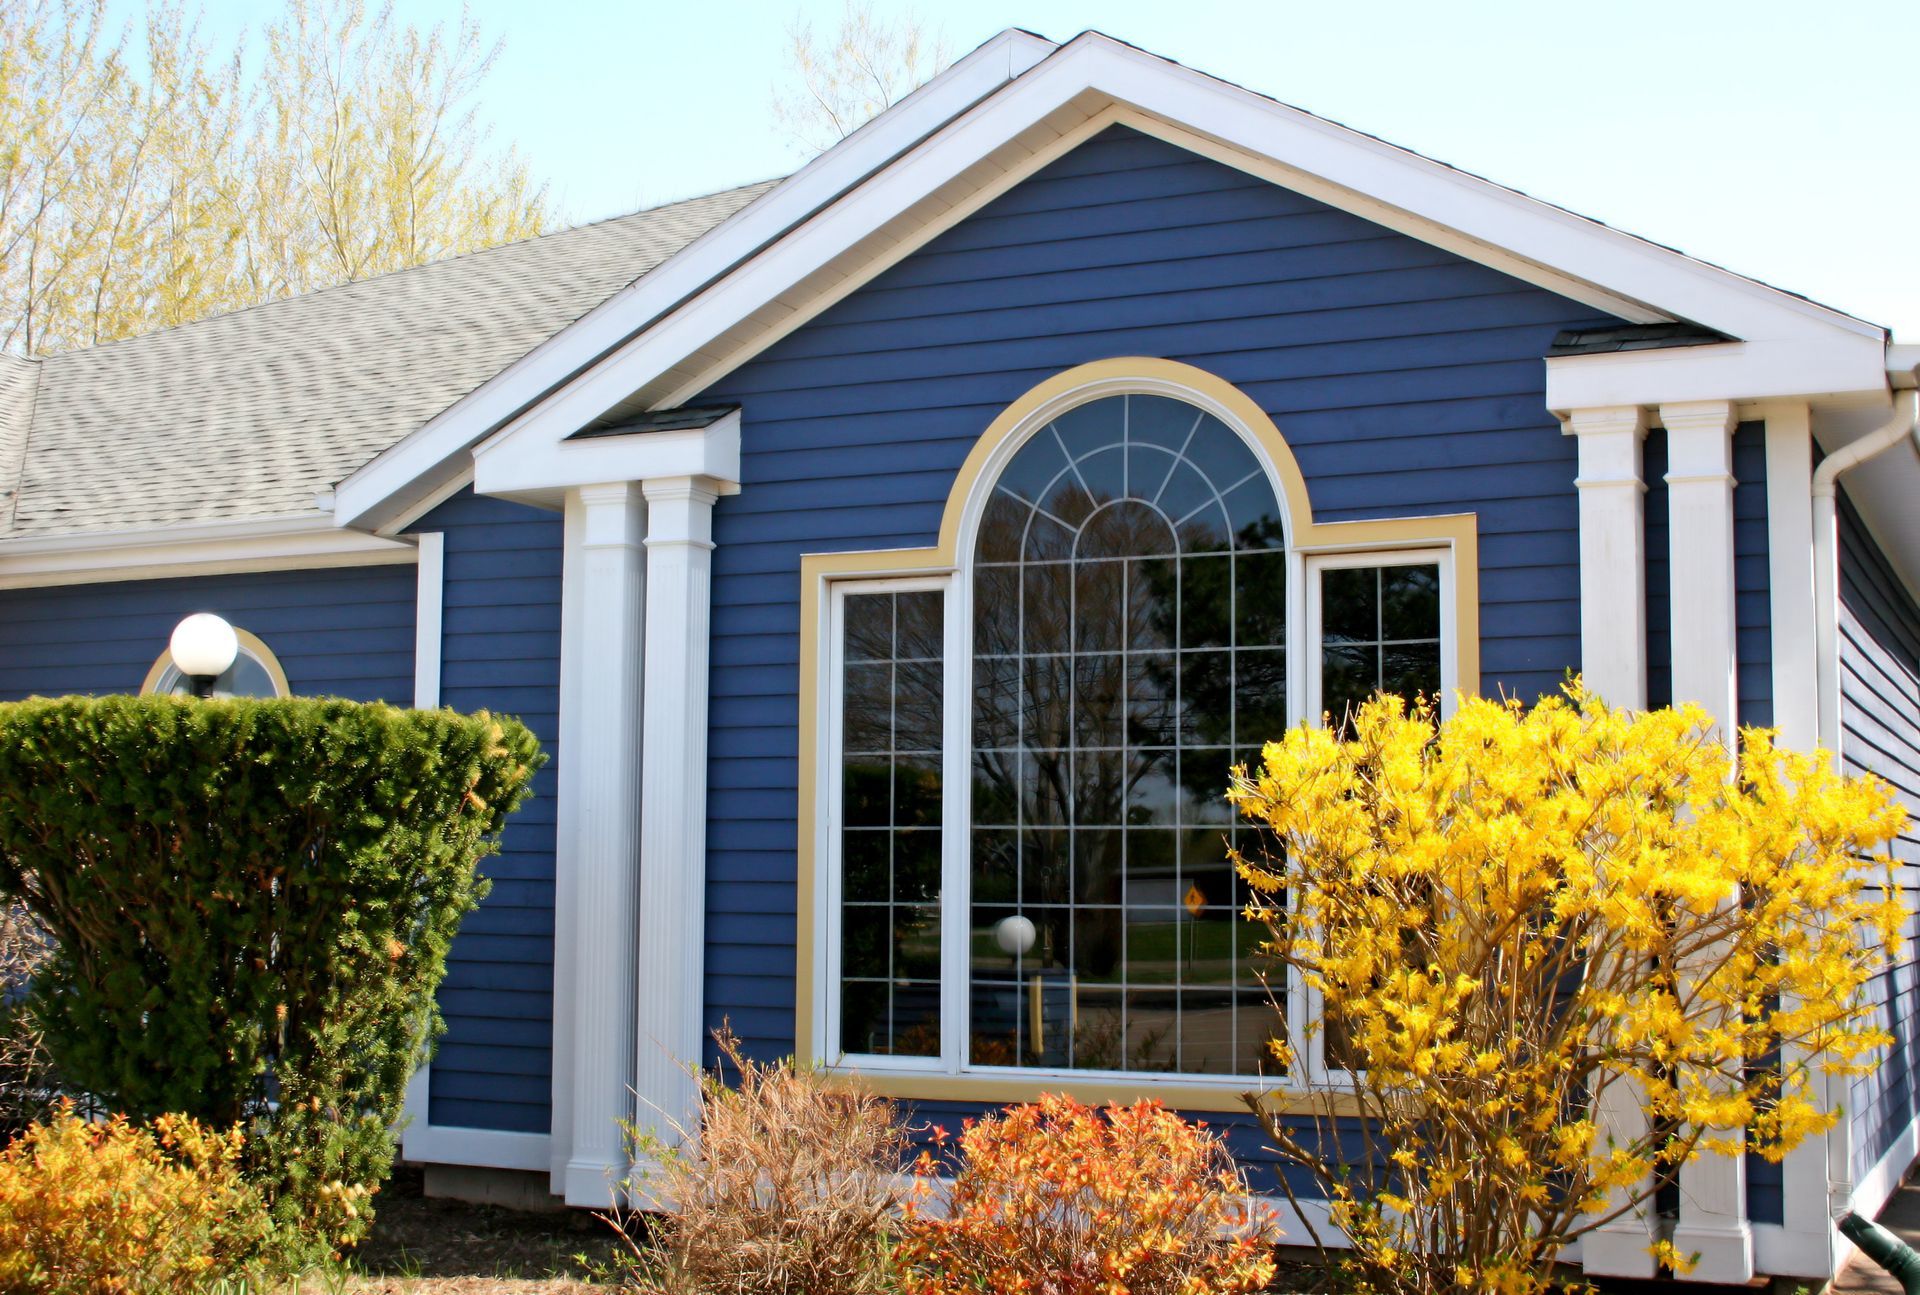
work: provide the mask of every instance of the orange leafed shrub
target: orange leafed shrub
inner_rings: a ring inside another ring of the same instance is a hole
[[[118,1116],[104,1123],[89,1123],[66,1106],[45,1123],[33,1125],[0,1154],[0,1290],[42,1292],[48,1295],[164,1295],[198,1291],[248,1260],[265,1236],[265,1216],[254,1193],[240,1180],[240,1133],[216,1134],[187,1119],[163,1115],[148,1125],[135,1125]]]
[[[1274,1276],[1272,1215],[1248,1202],[1244,1182],[1218,1136],[1151,1101],[1096,1109],[1051,1095],[968,1125],[959,1140],[959,1160],[942,1216],[925,1207],[931,1187],[909,1206],[900,1252],[908,1295],[970,1295],[987,1289],[1002,1295],[1233,1295],[1262,1290]],[[943,1168],[929,1153],[917,1165],[924,1185]]]

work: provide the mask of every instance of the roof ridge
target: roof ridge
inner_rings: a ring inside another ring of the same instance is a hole
[[[516,248],[523,248],[561,237],[620,223],[756,188],[773,186],[785,177],[772,177],[629,211],[423,262],[265,300],[75,349],[37,357],[10,357],[37,363],[62,360],[165,335],[275,307],[354,289]]]

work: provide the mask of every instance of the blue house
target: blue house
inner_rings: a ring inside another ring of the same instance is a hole
[[[1274,1013],[1255,986],[1226,858],[1225,769],[1285,726],[1383,688],[1542,695],[1575,669],[1617,704],[1697,700],[1723,725],[1763,723],[1920,796],[1920,461],[1910,441],[1919,351],[1860,321],[1091,33],[1062,44],[1008,31],[790,177],[37,362],[0,357],[0,697],[179,688],[167,634],[185,613],[214,610],[245,633],[227,691],[319,693],[520,714],[555,755],[490,868],[493,893],[458,938],[441,1001],[449,1032],[414,1087],[404,1151],[442,1185],[513,1173],[575,1204],[604,1203],[623,1156],[618,1120],[685,1113],[710,1031],[727,1022],[755,1054],[818,1057],[941,1121],[1052,1089],[1094,1100],[1152,1094],[1223,1125],[1255,1173],[1271,1172],[1238,1094],[1258,1081],[1282,1104],[1315,1074],[1258,1074]],[[1688,1169],[1676,1210],[1623,1220],[1582,1247],[1590,1273],[1648,1273],[1651,1235],[1701,1253],[1698,1280],[1829,1276],[1843,1253],[1831,1217],[1879,1207],[1920,1152],[1912,960],[1879,986],[1895,1046],[1875,1077],[1827,1093],[1845,1119],[1778,1165],[1718,1156]]]

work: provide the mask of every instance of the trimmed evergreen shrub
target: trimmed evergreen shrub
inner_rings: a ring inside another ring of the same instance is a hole
[[[227,700],[117,696],[0,703],[0,892],[25,904],[56,944],[28,999],[63,1081],[136,1120],[178,1112],[217,1128],[246,1128],[247,1168],[287,1235],[316,1255],[358,1238],[368,1221],[367,1199],[389,1170],[407,1082],[441,1028],[433,998],[456,927],[488,890],[477,871],[543,758],[531,734],[515,720],[324,699]]]

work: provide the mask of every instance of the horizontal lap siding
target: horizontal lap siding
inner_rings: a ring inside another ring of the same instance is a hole
[[[1920,875],[1920,769],[1920,608],[1843,496],[1839,522],[1841,587],[1840,656],[1843,761],[1849,773],[1869,773],[1891,784],[1910,812],[1908,827],[1892,848],[1899,867],[1897,878],[1912,913]],[[1858,1182],[1905,1133],[1919,1112],[1914,1079],[1920,1072],[1920,1021],[1915,1014],[1920,985],[1914,957],[1915,921],[1910,917],[1891,967],[1871,988],[1879,1024],[1894,1035],[1894,1044],[1877,1073],[1854,1080],[1852,1087],[1854,1178]]]
[[[212,611],[260,638],[280,661],[295,694],[412,703],[415,567],[405,564],[193,577],[0,591],[0,700],[39,695],[137,693],[180,619],[193,612]]]
[[[1542,357],[1557,330],[1606,323],[1588,308],[1136,133],[1116,128],[1052,164],[697,397],[743,404],[743,491],[718,503],[715,521],[708,867],[707,1024],[729,1021],[757,1055],[778,1055],[793,1046],[799,555],[933,544],[956,471],[984,429],[1015,397],[1062,368],[1113,355],[1144,354],[1190,362],[1236,384],[1272,415],[1300,461],[1319,521],[1475,511],[1481,528],[1482,688],[1531,696],[1554,689],[1579,655],[1575,447],[1544,409]]]
[[[507,823],[501,853],[482,862],[493,890],[454,940],[438,1001],[447,1027],[430,1072],[429,1120],[436,1125],[545,1133],[550,1126],[555,811],[561,533],[559,514],[463,492],[422,519],[416,529],[445,534],[441,704],[463,711],[487,710],[517,717],[535,733],[550,762],[535,775],[533,794]]]

